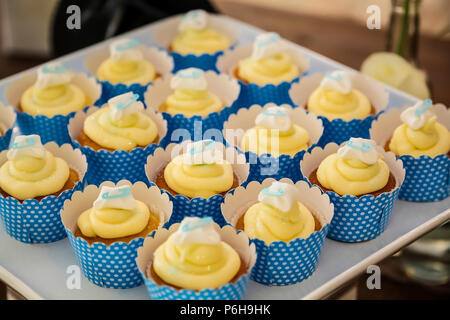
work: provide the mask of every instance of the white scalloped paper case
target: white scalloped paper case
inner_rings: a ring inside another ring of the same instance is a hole
[[[259,156],[252,152],[245,152],[246,158],[252,167],[252,180],[262,181],[267,178],[272,178],[276,179],[289,178],[295,182],[301,179],[300,171],[297,165],[307,150],[303,150],[296,153],[294,157],[287,155],[281,155],[277,157],[268,154],[264,154]],[[223,135],[228,145],[236,147],[240,152],[244,152],[240,148],[242,138],[246,131],[255,126],[255,119],[263,110],[272,104],[267,104],[263,106],[257,105],[252,105],[249,109],[243,108],[236,113],[231,115],[224,124]],[[319,142],[324,130],[322,121],[312,114],[300,108],[291,108],[289,105],[292,123],[300,126],[306,129],[310,136],[310,146],[308,149],[314,148]]]
[[[170,196],[174,204],[174,208],[170,223],[171,224],[182,221],[184,217],[188,216],[205,217],[212,217],[215,222],[222,226],[225,222],[220,210],[220,206],[224,198],[220,193],[209,198],[195,197],[197,198],[189,198],[180,194],[173,196],[168,190],[162,190]],[[172,153],[177,155],[188,146],[191,141],[185,141],[179,145],[173,143],[164,148],[157,148],[153,154],[148,157],[145,169],[147,177],[151,185],[155,185],[156,178],[160,171],[164,169],[171,159]],[[250,173],[250,166],[246,163],[245,156],[239,153],[233,148],[226,148],[225,151],[235,163],[232,162],[233,170],[239,180],[239,186],[251,178]],[[233,193],[233,190],[228,191]]]
[[[16,121],[17,116],[13,108],[9,106],[4,106],[0,101],[0,152],[8,148],[10,143],[14,125]]]
[[[399,199],[408,201],[419,202],[439,201],[448,197],[450,193],[450,158],[446,153],[435,157],[424,155],[417,158],[407,155],[399,156],[407,173],[399,194]],[[408,106],[398,109],[392,109],[381,115],[377,120],[373,122],[370,131],[371,139],[375,140],[379,145],[384,146],[392,136],[394,130],[401,125],[400,115]],[[429,110],[436,114],[439,123],[440,123],[450,130],[450,111],[442,104],[438,104],[432,106]]]
[[[187,117],[182,114],[172,115],[163,111],[163,116],[168,122],[170,132],[180,128],[187,129],[192,140],[196,131],[201,131],[200,134],[204,135],[208,129],[221,129],[225,120],[230,114],[238,109],[239,104],[236,103],[241,89],[237,81],[229,76],[224,74],[218,74],[213,71],[208,71],[204,73],[208,84],[207,89],[219,97],[225,107],[219,112],[210,113],[207,117],[198,116]],[[167,97],[173,93],[173,89],[170,88],[170,82],[174,75],[170,75],[163,78],[159,78],[152,84],[148,88],[144,95],[144,100],[147,107],[155,110],[159,110],[160,106],[164,103]],[[201,127],[195,124],[196,121]]]
[[[254,104],[264,105],[269,102],[273,102],[277,104],[292,104],[291,100],[288,93],[290,88],[293,83],[298,82],[299,78],[306,76],[310,65],[310,61],[301,50],[286,41],[288,49],[295,64],[300,67],[302,73],[296,78],[291,81],[287,82],[286,81],[276,85],[270,84],[262,86],[251,83],[245,83],[239,79],[239,82],[242,88],[239,100],[239,105],[242,107],[249,107]],[[217,59],[217,68],[219,72],[228,74],[234,77],[234,73],[239,61],[252,55],[253,44],[251,43],[246,45],[233,48],[227,51]]]
[[[135,261],[137,254],[137,248],[141,246],[144,241],[143,237],[135,238],[128,243],[120,242],[115,242],[109,245],[97,242],[90,244],[82,238],[74,236],[77,225],[78,217],[86,210],[90,209],[97,198],[100,192],[102,186],[115,186],[115,184],[109,181],[104,183],[99,187],[92,185],[87,186],[84,191],[79,191],[73,194],[72,200],[66,202],[61,213],[62,222],[75,255],[85,277],[94,284],[102,287],[119,289],[123,289],[135,287],[141,284],[142,280],[136,265]],[[131,186],[133,195],[136,199],[145,203],[153,214],[159,215],[160,221],[159,229],[169,220],[173,206],[168,196],[161,193],[159,189],[155,187],[148,188],[145,183],[139,182],[132,185],[129,181],[119,181],[117,185],[127,185]]]
[[[160,145],[164,145],[167,134],[167,121],[163,119],[161,114],[157,113],[150,109],[145,109],[144,112],[156,123],[158,130],[159,142],[150,144],[144,148],[140,147],[135,148],[128,152],[124,150],[116,150],[113,152],[103,149],[96,151],[90,147],[80,145],[77,139],[83,128],[85,118],[100,109],[96,107],[92,107],[87,110],[82,112],[78,112],[69,122],[68,129],[71,140],[74,147],[80,149],[86,156],[89,164],[89,168],[86,177],[89,184],[99,185],[105,181],[111,181],[116,183],[121,180],[127,180],[132,182],[143,181],[147,183],[144,167],[148,156]]]
[[[164,242],[167,240],[170,235],[178,229],[180,224],[178,223],[172,225],[169,229],[160,229],[151,236],[145,239],[143,246],[138,249],[138,255],[136,262],[150,296],[154,300],[242,300],[245,296],[246,290],[251,271],[255,264],[256,258],[256,253],[254,244],[249,243],[248,237],[243,233],[236,233],[235,229],[230,226],[226,226],[220,229],[216,223],[215,226],[223,241],[227,243],[236,250],[247,268],[247,272],[241,276],[233,283],[229,283],[215,289],[191,290],[186,289],[178,290],[170,286],[162,286],[157,284],[152,278],[147,276],[147,268],[152,263],[154,251]]]
[[[17,124],[22,134],[26,135],[37,134],[41,137],[42,143],[45,143],[53,141],[60,145],[71,142],[67,129],[68,122],[77,112],[73,112],[67,115],[56,115],[50,118],[43,115],[39,115],[33,116],[29,114],[22,112],[17,109],[19,105],[22,94],[36,82],[37,77],[36,70],[15,81],[5,89],[5,97],[7,104],[16,109],[17,113]],[[89,96],[93,105],[100,103],[102,95],[102,87],[94,77],[88,77],[85,73],[76,72],[71,82],[81,88],[85,94]]]
[[[182,69],[191,67],[195,67],[206,71],[209,70],[217,71],[216,65],[218,57],[222,55],[224,51],[219,51],[211,55],[207,53],[201,55],[193,54],[184,55],[176,52],[168,52],[173,57],[175,66],[173,71],[174,73]],[[168,50],[171,42],[178,33],[178,25],[183,15],[179,15],[177,16],[166,19],[158,24],[153,31],[152,36],[157,45],[165,50]],[[212,14],[208,14],[208,27],[221,33],[228,36],[231,41],[233,48],[236,44],[239,36],[237,31],[227,20],[220,16]]]
[[[368,97],[376,111],[376,115],[370,115],[363,119],[354,119],[350,121],[345,121],[342,119],[329,120],[322,116],[318,116],[323,122],[325,130],[323,136],[320,141],[320,145],[323,146],[330,142],[341,143],[348,140],[352,137],[356,137],[369,138],[369,129],[373,120],[377,118],[380,113],[384,111],[388,104],[389,98],[388,92],[384,89],[383,85],[359,73],[353,73],[352,82],[353,87],[363,93]],[[300,79],[299,82],[292,85],[289,91],[290,103],[304,109],[311,94],[319,85],[324,75],[319,73],[315,73]]]
[[[157,74],[164,76],[171,73],[174,67],[174,63],[172,58],[165,51],[155,47],[148,47],[140,44],[144,59],[152,63],[155,68]],[[143,101],[144,94],[150,82],[144,85],[138,83],[134,83],[130,85],[127,85],[123,83],[113,84],[108,81],[99,81],[101,84],[103,92],[102,97],[102,102],[104,103],[111,98],[131,91],[139,95],[139,100]],[[109,58],[110,54],[109,51],[108,42],[103,48],[93,51],[86,59],[84,65],[87,71],[94,76],[96,76],[98,68],[102,62]]]
[[[372,195],[365,195],[358,197],[351,195],[347,195],[341,196],[334,192],[330,191],[326,192],[334,206],[334,216],[331,222],[328,237],[332,239],[344,242],[360,242],[373,239],[380,235],[386,228],[393,210],[394,204],[397,199],[400,188],[404,180],[405,172],[401,160],[397,160],[395,156],[392,152],[383,152],[382,155],[396,181],[396,187],[389,192],[386,192],[376,197]],[[334,143],[328,143],[325,148],[317,147],[310,152],[306,153],[302,161],[300,161],[300,170],[305,180],[309,183],[308,178],[311,172],[317,169],[322,160],[329,155],[337,152],[339,146]]]
[[[305,181],[299,181],[294,185],[298,191],[296,200],[301,202],[308,208],[309,208],[322,225],[321,229],[315,232],[305,239],[296,238],[287,243],[283,241],[279,241],[273,242],[269,245],[259,239],[250,239],[256,245],[257,257],[257,261],[251,275],[251,279],[265,285],[281,286],[294,284],[302,281],[309,277],[316,269],[325,238],[328,232],[330,222],[333,216],[333,205],[330,201],[328,196],[321,193],[320,189],[316,187],[310,187]],[[238,187],[233,194],[228,194],[225,198],[224,202],[221,207],[225,220],[234,227],[239,219],[247,210],[252,205],[257,202],[259,192],[263,189],[269,187],[276,179],[268,178],[262,182],[252,181],[245,187]],[[280,182],[294,184],[290,179],[284,178]],[[245,232],[241,231],[239,232],[245,234]]]
[[[79,181],[72,190],[65,190],[58,196],[49,196],[45,197],[40,201],[33,199],[27,199],[22,202],[12,197],[4,197],[0,194],[0,216],[4,226],[8,235],[19,241],[26,243],[47,243],[56,241],[66,237],[65,229],[61,222],[60,213],[65,201],[72,198],[73,193],[84,188],[87,165],[86,157],[78,150],[74,150],[71,145],[67,144],[60,146],[53,142],[45,144],[45,148],[56,156],[64,159],[68,163],[69,167],[77,172],[79,177]],[[0,166],[7,160],[6,156],[7,150],[0,153]]]

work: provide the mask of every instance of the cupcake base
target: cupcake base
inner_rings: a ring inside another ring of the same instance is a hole
[[[382,189],[369,193],[357,196],[356,195],[357,198],[361,197],[365,195],[373,195],[375,198],[383,193],[392,191],[396,186],[396,181],[391,172],[387,183]],[[312,185],[316,185],[320,187],[323,192],[325,193],[329,191],[334,192],[333,190],[323,187],[318,180],[317,175],[317,170],[319,169],[315,169],[309,176],[308,178]]]
[[[91,245],[91,244],[96,243],[102,243],[108,245],[113,244],[111,243],[117,242],[130,243],[133,239],[140,238],[144,238],[153,231],[157,229],[160,224],[160,219],[152,213],[150,213],[149,221],[146,227],[140,232],[136,234],[129,236],[117,238],[109,239],[102,238],[97,236],[95,237],[88,237],[83,235],[79,227],[77,226],[73,235],[77,238],[81,238]]]
[[[80,179],[78,174],[75,170],[71,169],[68,170],[70,170],[69,175],[69,177],[62,189],[50,195],[36,197],[32,199],[39,201],[48,196],[53,196],[57,197],[64,191],[73,189]],[[13,197],[10,195],[2,189],[0,187],[0,193],[4,198],[11,197]]]

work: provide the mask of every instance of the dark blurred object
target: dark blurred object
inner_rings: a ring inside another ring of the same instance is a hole
[[[421,0],[391,0],[392,4],[386,51],[394,52],[408,60],[416,66],[419,66],[418,55],[419,33],[420,18],[419,15]]]
[[[217,12],[208,0],[191,0],[187,1],[171,0],[82,0],[76,1],[72,0],[61,0],[58,5],[54,15],[52,36],[53,56],[57,57],[77,50],[111,37],[128,31],[163,18],[195,9],[202,9],[211,12]],[[74,4],[79,6],[81,10],[81,29],[77,30],[69,30],[66,25],[68,15],[66,11],[69,6]]]

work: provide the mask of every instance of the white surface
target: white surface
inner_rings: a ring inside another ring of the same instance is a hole
[[[317,299],[325,296],[349,280],[365,271],[368,265],[377,263],[427,232],[450,220],[450,197],[440,202],[430,203],[416,203],[397,201],[393,214],[385,232],[375,239],[362,243],[352,244],[340,243],[327,238],[316,270],[310,278],[295,285],[280,287],[269,287],[250,281],[246,299]],[[0,279],[5,282],[27,298],[32,299],[42,298],[49,299],[150,299],[143,285],[133,289],[119,290],[96,287],[81,275],[81,289],[68,290],[66,283],[68,278],[67,267],[78,264],[67,239],[53,243],[29,245],[18,242],[8,236],[2,226],[0,230]],[[322,56],[316,54],[307,49],[302,49],[311,59],[311,73],[328,71],[337,68],[348,69],[348,68]],[[69,68],[84,70],[83,60],[90,51],[106,44],[99,44],[62,58]],[[414,103],[415,99],[394,89],[389,89],[391,96],[389,107],[400,107],[407,103]],[[152,44],[149,33],[155,27],[154,25],[141,28],[129,34],[145,44]],[[240,22],[239,28],[243,38],[242,43],[250,41],[259,30]],[[16,75],[0,81],[0,99],[4,100],[4,92],[5,86],[21,75]],[[228,19],[237,23],[234,19]]]

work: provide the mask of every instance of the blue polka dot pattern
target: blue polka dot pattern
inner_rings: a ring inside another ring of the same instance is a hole
[[[393,210],[394,203],[399,195],[399,188],[396,189],[388,193],[384,193],[376,197],[369,195],[362,196],[358,198],[351,195],[340,196],[334,192],[328,191],[327,194],[334,205],[334,215],[331,222],[328,237],[335,240],[346,242],[359,242],[368,240],[378,237],[385,229]]]
[[[277,85],[269,84],[261,87],[261,86],[254,84],[247,84],[239,80],[241,87],[241,91],[238,100],[240,106],[247,108],[255,104],[263,106],[268,102],[272,102],[276,104],[292,104],[292,101],[288,93],[292,83],[298,82],[300,78],[296,78],[290,82],[283,82]],[[307,73],[303,73],[302,77],[307,75]]]
[[[127,85],[120,83],[115,85],[107,81],[100,81],[102,88],[102,93],[101,100],[104,104],[111,98],[121,94],[123,94],[131,91],[139,96],[138,100],[144,102],[144,94],[148,86],[151,82],[145,85],[138,84],[138,83]],[[101,106],[100,103],[96,105]]]
[[[142,283],[142,278],[135,262],[137,255],[137,248],[143,244],[144,238],[138,238],[134,239],[129,243],[117,242],[107,246],[102,243],[98,243],[88,244],[84,239],[75,237],[70,230],[66,229],[67,235],[74,251],[79,264],[85,277],[94,284],[102,287],[120,289],[132,288],[138,286]]]
[[[51,118],[41,115],[33,116],[22,112],[18,112],[17,119],[17,124],[22,134],[27,135],[34,134],[38,134],[41,138],[42,143],[44,144],[48,142],[55,142],[59,145],[66,143],[70,143],[71,141],[67,128],[69,120],[75,115],[75,111],[66,116],[61,115],[57,115]]]
[[[257,260],[251,274],[251,279],[259,283],[266,285],[276,285],[278,286],[294,284],[302,281],[311,276],[316,268],[322,247],[330,225],[325,225],[320,231],[316,231],[312,235],[305,239],[298,238],[287,243],[282,241],[277,241],[267,245],[261,239],[253,239],[250,241],[256,244]]]
[[[218,72],[216,65],[218,57],[223,54],[223,51],[220,51],[214,54],[203,54],[199,56],[193,55],[194,54],[182,55],[173,51],[169,54],[173,57],[175,66],[173,73],[175,73],[180,70],[188,68],[193,67],[201,69],[205,71],[212,70]]]
[[[0,152],[9,148],[9,146],[12,134],[12,129],[8,129],[3,135],[0,135]]]
[[[419,202],[438,201],[445,199],[449,196],[450,188],[450,158],[446,155],[442,155],[432,158],[428,156],[420,156],[418,159],[408,155],[400,156],[400,159],[403,161],[403,165],[406,171],[405,179],[399,193],[399,199],[409,201]]]
[[[168,286],[160,286],[154,282],[151,278],[147,278],[141,273],[142,276],[147,289],[150,295],[153,300],[243,300],[249,279],[249,273],[242,276],[234,283],[229,283],[217,289],[206,289],[198,291],[190,290],[180,290],[180,291]]]
[[[212,217],[215,222],[221,226],[226,225],[225,221],[221,212],[221,205],[225,197],[221,195],[215,195],[207,199],[198,197],[190,199],[185,196],[181,195],[172,196],[167,190],[163,190],[163,192],[167,193],[170,199],[173,203],[173,211],[168,225],[182,221],[184,217],[190,216],[201,217]]]
[[[95,151],[89,147],[82,146],[75,140],[71,142],[75,148],[81,149],[82,153],[86,155],[88,163],[88,170],[86,176],[87,182],[90,184],[100,185],[103,181],[111,181],[115,183],[119,182],[121,180],[127,180],[133,183],[140,181],[148,183],[145,171],[145,166],[148,156],[152,154],[157,147],[154,143],[144,148],[136,148],[128,152],[123,150],[118,150],[111,152],[104,150]]]
[[[11,197],[4,198],[0,194],[0,216],[8,234],[16,240],[26,243],[47,243],[56,241],[66,237],[66,233],[60,218],[60,213],[66,200],[70,199],[75,191],[82,190],[85,182],[80,182],[75,185],[74,190],[66,190],[57,197],[53,196],[49,196],[44,198],[39,202],[33,199],[23,201],[22,203]]]
[[[369,116],[364,119],[356,119],[349,121],[345,121],[341,119],[328,120],[328,119],[322,116],[318,116],[323,122],[324,128],[324,132],[319,142],[319,145],[324,146],[329,143],[332,142],[339,144],[350,139],[352,137],[370,138],[369,131],[371,124],[382,112],[381,111],[378,115],[374,116]]]

